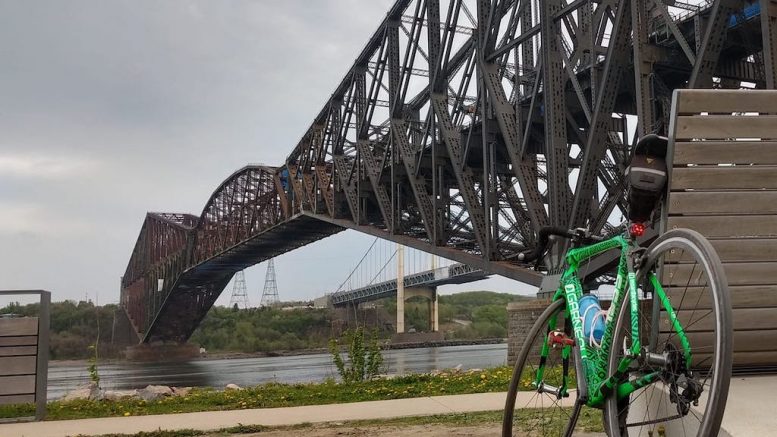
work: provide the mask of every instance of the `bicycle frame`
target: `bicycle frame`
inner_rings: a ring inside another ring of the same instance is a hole
[[[584,377],[577,376],[577,388],[581,397],[580,401],[591,407],[601,408],[608,396],[615,392],[619,398],[627,397],[631,393],[656,381],[661,373],[660,371],[651,372],[635,380],[619,383],[631,365],[642,352],[639,333],[639,306],[637,278],[631,253],[639,247],[633,239],[617,236],[610,239],[591,245],[568,250],[566,257],[567,267],[561,278],[560,285],[552,300],[564,299],[576,340],[574,346],[563,346],[562,358],[567,360],[576,346],[579,364],[576,369],[582,369]],[[603,339],[599,348],[589,346],[583,334],[583,322],[580,316],[578,301],[583,295],[583,288],[577,274],[581,263],[604,252],[618,248],[621,252],[618,267],[614,294],[609,315],[606,321]],[[607,375],[608,360],[613,344],[614,331],[627,289],[629,293],[632,342],[628,353],[620,360],[617,370],[611,375]],[[689,367],[691,362],[690,344],[670,302],[654,272],[647,272],[653,289],[654,295],[658,297],[667,314],[684,350],[684,357]],[[535,383],[539,385],[542,380],[550,347],[549,342],[545,341],[541,353],[543,358],[535,376]],[[566,397],[568,390],[567,372],[569,366],[566,363],[560,393]],[[549,329],[553,329],[557,324],[555,315],[550,321]]]

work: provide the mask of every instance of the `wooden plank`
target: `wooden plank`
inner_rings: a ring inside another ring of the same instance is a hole
[[[676,142],[673,161],[675,166],[691,164],[777,164],[777,142],[755,141],[696,141],[692,142]]]
[[[732,310],[734,331],[777,330],[777,308],[747,308]],[[681,321],[684,331],[688,333],[710,332],[713,328],[716,320],[710,310],[696,310],[692,311],[679,309],[677,312],[677,318]],[[674,332],[672,329],[665,312],[662,312],[661,328],[660,332]]]
[[[770,350],[777,349],[777,330],[762,330],[760,331],[734,331],[733,344],[733,348],[735,352],[748,352]],[[711,345],[713,340],[713,332],[699,332],[697,333],[691,333],[687,335],[689,341],[693,350],[698,347],[700,349],[706,345]]]
[[[735,368],[762,367],[777,365],[777,351],[763,351],[759,352],[738,352],[733,354],[733,363]],[[709,355],[699,354],[694,355],[693,363],[704,362],[709,362]]]
[[[0,357],[0,375],[7,375],[36,374],[36,356],[13,356],[11,357]]]
[[[773,115],[745,116],[717,115],[707,116],[677,116],[675,140],[694,139],[718,139],[722,140],[737,139],[777,139],[777,116]]]
[[[30,375],[28,376],[0,376],[0,395],[31,394],[35,392],[35,375]]]
[[[35,402],[35,396],[31,394],[29,395],[16,395],[0,396],[0,405],[17,404],[31,403]]]
[[[768,239],[744,238],[742,239],[724,239],[710,240],[722,262],[758,262],[777,261],[777,239]],[[673,263],[694,262],[696,261],[692,253],[683,251],[675,251],[669,258],[665,257],[665,261]]]
[[[37,346],[6,346],[4,347],[0,347],[0,357],[7,356],[32,355],[37,355]],[[2,372],[2,367],[0,367],[0,372]]]
[[[38,345],[38,338],[35,334],[31,336],[3,337],[0,337],[0,347],[5,346],[15,346],[34,345]]]
[[[723,265],[729,285],[770,285],[777,284],[777,262],[758,262],[756,263],[724,263]],[[700,271],[696,264],[674,264],[670,265],[665,265],[662,272],[662,285],[665,281],[669,286],[706,286],[709,279],[704,275],[700,275]]]
[[[761,285],[757,286],[730,286],[729,290],[732,308],[766,308],[770,307],[777,308],[777,285]],[[712,297],[709,289],[702,287],[684,287],[681,289],[676,288],[667,290],[667,295],[673,305],[681,306],[681,302],[691,302],[700,309],[707,309],[712,308]]]
[[[671,190],[683,190],[687,189],[704,190],[718,190],[723,189],[727,190],[740,189],[758,190],[765,189],[777,189],[777,167],[773,166],[709,166],[707,167],[681,167],[673,169],[671,181]]]
[[[711,242],[719,256],[724,263],[733,262],[748,262],[777,261],[777,239],[734,239],[732,240],[712,240]]]
[[[667,223],[667,229],[682,228],[688,228],[693,229],[699,232],[707,238],[740,238],[777,237],[777,218],[773,215],[755,215],[751,216],[691,216],[669,217]]]
[[[699,113],[703,112],[714,113],[755,112],[777,113],[777,91],[773,90],[683,90],[678,92],[677,105],[677,114]]]
[[[777,214],[777,190],[771,191],[698,191],[671,192],[669,198],[669,215],[699,215],[712,214],[735,215],[770,214]],[[774,153],[777,155],[777,148]]]
[[[0,319],[0,337],[5,336],[13,336],[38,335],[38,317],[30,317],[28,318]]]

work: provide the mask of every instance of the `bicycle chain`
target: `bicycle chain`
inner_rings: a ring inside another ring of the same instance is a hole
[[[679,414],[677,415],[664,418],[648,420],[648,421],[639,422],[631,424],[627,424],[627,427],[631,427],[642,426],[652,424],[665,422],[673,420],[684,417],[683,415]]]

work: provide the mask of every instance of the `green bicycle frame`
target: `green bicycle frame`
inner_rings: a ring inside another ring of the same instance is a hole
[[[566,310],[571,321],[575,339],[575,346],[563,346],[562,357],[567,364],[573,347],[579,348],[579,358],[584,377],[577,376],[578,390],[589,394],[583,401],[590,407],[602,408],[606,399],[614,392],[620,398],[626,397],[635,391],[656,381],[660,375],[659,371],[646,374],[636,380],[621,382],[633,361],[640,355],[642,348],[640,341],[638,288],[636,275],[630,253],[639,246],[631,239],[618,236],[592,245],[568,250],[566,257],[567,268],[561,278],[559,287],[552,300],[564,299],[566,303]],[[578,275],[579,266],[583,262],[612,249],[621,249],[614,294],[608,318],[605,323],[605,329],[600,348],[589,346],[583,335],[583,321],[580,316],[578,300],[583,296],[583,288]],[[613,344],[615,327],[627,290],[629,294],[632,343],[627,354],[620,360],[617,370],[611,375],[607,375],[608,360]],[[691,351],[690,344],[670,302],[654,272],[648,272],[648,278],[653,288],[654,296],[658,297],[667,314],[673,328],[680,340],[687,366],[691,364]],[[541,360],[535,376],[535,383],[538,387],[542,381],[550,348],[547,338],[541,350]],[[560,394],[565,397],[568,392],[568,365],[565,365]],[[555,329],[557,316],[553,316],[549,322],[549,329]]]

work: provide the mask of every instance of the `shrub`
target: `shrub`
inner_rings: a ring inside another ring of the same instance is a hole
[[[378,339],[377,331],[373,331],[369,334],[369,338],[365,345],[365,330],[361,326],[351,330],[346,330],[339,341],[334,338],[330,339],[329,349],[338,372],[344,383],[348,384],[373,379],[380,373],[380,369],[383,362],[383,358]],[[339,343],[345,343],[348,361],[343,360]]]

